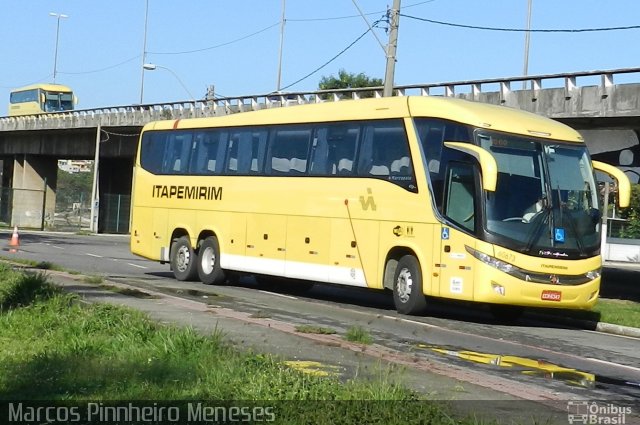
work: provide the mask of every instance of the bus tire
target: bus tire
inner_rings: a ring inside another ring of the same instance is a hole
[[[197,255],[191,245],[188,236],[182,236],[172,241],[170,252],[170,260],[171,268],[176,279],[180,281],[192,281],[196,279],[197,275]]]
[[[427,305],[425,296],[422,287],[422,276],[420,266],[418,260],[412,255],[404,255],[399,261],[395,271],[393,293],[395,306],[398,313],[410,315],[419,315],[425,312]]]
[[[225,282],[225,274],[220,265],[220,250],[218,241],[215,236],[209,236],[201,242],[199,249],[199,260],[197,264],[197,272],[201,282],[208,285],[221,284]]]

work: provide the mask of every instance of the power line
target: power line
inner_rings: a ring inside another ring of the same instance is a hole
[[[279,24],[278,22],[255,32],[231,41],[214,46],[189,51],[173,52],[159,52],[147,51],[146,54],[167,55],[174,55],[194,53],[203,51],[210,50],[232,44],[257,35],[270,29]],[[128,63],[141,57],[141,55],[136,55],[136,56],[113,65],[98,69],[88,71],[66,72],[57,71],[59,74],[74,75],[80,75],[101,72],[112,69]]]
[[[20,84],[13,86],[7,86],[1,85],[0,87],[6,89],[13,89],[17,87],[21,87],[26,86],[37,84],[50,78],[53,74],[51,73],[46,76],[35,81],[27,84]]]
[[[146,51],[150,54],[161,55],[177,55],[195,53],[214,49],[226,46],[249,38],[255,36],[268,30],[279,25],[280,25],[280,21],[262,29],[252,33],[230,41],[220,44],[208,47],[186,51],[160,52]]]
[[[281,90],[285,90],[288,88],[293,86],[306,79],[320,70],[332,62],[352,47],[371,30],[368,29],[358,37],[351,43],[341,51],[323,64],[314,70],[303,77],[290,84],[286,86],[281,88]],[[376,21],[373,26],[374,26],[380,21]]]
[[[360,15],[349,15],[345,16],[334,17],[318,18],[302,18],[294,19],[288,18],[287,21],[294,22],[314,22],[323,21],[342,20],[356,18],[360,17]],[[403,5],[403,10],[409,8],[436,1],[437,0],[426,0],[420,2],[404,6]],[[365,13],[364,16],[374,15],[378,15],[386,12],[386,10],[380,11]]]
[[[68,72],[64,72],[58,71],[59,74],[76,75],[95,73],[101,72],[115,68],[130,62],[139,58],[140,58],[141,54],[136,56],[128,59],[119,63],[102,68],[94,70],[88,71]]]
[[[614,31],[621,30],[640,29],[640,25],[615,27],[593,28],[571,29],[529,29],[531,30],[516,28],[508,28],[490,27],[467,25],[441,21],[433,20],[404,14],[400,14],[400,16],[407,18],[430,23],[441,25],[463,28],[481,30],[508,32],[520,32],[543,33],[571,33],[594,32]]]

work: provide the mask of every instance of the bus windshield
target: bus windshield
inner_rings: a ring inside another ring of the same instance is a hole
[[[59,92],[45,91],[44,94],[45,101],[43,109],[46,112],[56,112],[68,110],[73,110],[73,97],[72,93],[66,92]]]
[[[481,131],[476,134],[478,144],[493,154],[498,166],[498,178],[495,192],[486,192],[485,229],[504,246],[535,256],[558,258],[576,258],[596,255],[599,249],[600,213],[598,209],[598,192],[588,153],[585,146],[566,143],[552,142],[494,132]]]

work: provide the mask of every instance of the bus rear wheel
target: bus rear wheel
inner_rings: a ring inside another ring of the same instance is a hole
[[[170,260],[171,268],[176,279],[180,281],[191,281],[196,279],[197,275],[197,269],[196,265],[197,261],[197,255],[191,245],[188,236],[182,236],[173,240],[170,251]]]
[[[220,252],[218,240],[215,236],[210,236],[203,240],[199,248],[199,259],[197,269],[198,275],[202,283],[209,285],[220,284],[225,281],[225,275],[220,265]]]
[[[410,315],[419,315],[424,313],[427,306],[426,299],[423,293],[422,284],[422,277],[419,262],[413,255],[404,255],[399,261],[395,270],[393,294],[395,307],[398,313]]]

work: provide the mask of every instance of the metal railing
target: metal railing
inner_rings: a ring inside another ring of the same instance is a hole
[[[377,87],[324,90],[305,92],[287,92],[196,100],[169,102],[149,104],[112,106],[71,111],[59,113],[0,118],[0,131],[32,130],[95,127],[99,124],[103,126],[140,126],[151,121],[163,119],[177,119],[214,116],[275,107],[349,99],[359,99],[365,97],[382,97],[383,86]],[[599,81],[599,93],[602,98],[608,97],[613,87],[616,76],[627,74],[640,74],[640,68],[623,68],[619,69],[497,78],[396,86],[393,93],[397,96],[417,95],[422,96],[437,95],[451,97],[459,96],[463,93],[474,100],[478,99],[484,88],[491,86],[490,90],[495,93],[497,84],[501,102],[505,101],[513,90],[512,85],[519,82],[529,86],[532,101],[536,101],[541,90],[552,87],[564,87],[565,99],[570,99],[580,87],[580,79],[587,77],[597,77]],[[559,86],[556,81],[563,81]]]

